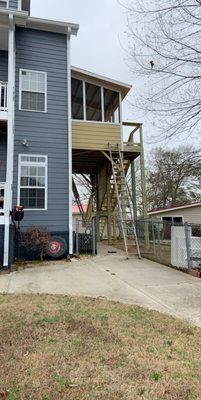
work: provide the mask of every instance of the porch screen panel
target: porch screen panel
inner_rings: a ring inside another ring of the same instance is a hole
[[[72,117],[73,119],[82,120],[84,119],[84,113],[83,94],[83,82],[77,79],[73,78],[72,78],[71,82],[71,86],[72,104]]]
[[[108,89],[104,89],[104,118],[105,122],[109,122],[118,123],[120,122],[120,110],[119,97],[119,93]]]
[[[86,119],[89,121],[102,121],[102,114],[101,95],[101,87],[94,85],[90,83],[86,83],[85,88],[86,86]]]

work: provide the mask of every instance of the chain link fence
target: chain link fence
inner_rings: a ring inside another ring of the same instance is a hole
[[[195,269],[201,270],[201,224],[176,224],[172,222],[149,219],[147,220],[139,220],[136,222],[136,226],[139,243],[142,256],[165,265],[172,266],[177,268],[186,270]]]

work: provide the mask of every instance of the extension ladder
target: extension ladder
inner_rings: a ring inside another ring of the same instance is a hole
[[[128,259],[131,255],[129,251],[129,246],[133,246],[133,244],[128,244],[128,228],[131,225],[132,233],[129,237],[132,238],[136,247],[138,257],[141,258],[140,249],[136,229],[133,212],[130,190],[128,184],[125,173],[123,156],[119,146],[118,147],[118,152],[116,148],[114,150],[109,144],[109,151],[112,168],[111,187],[114,187],[116,193],[118,210],[119,221],[123,238],[126,255]]]

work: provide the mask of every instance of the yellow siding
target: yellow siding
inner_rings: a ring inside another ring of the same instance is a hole
[[[72,137],[73,149],[78,149],[101,150],[108,150],[108,142],[112,145],[116,145],[121,143],[121,129],[120,125],[116,124],[98,123],[72,121]]]

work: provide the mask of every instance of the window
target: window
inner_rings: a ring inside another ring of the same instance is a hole
[[[72,78],[72,117],[73,119],[82,120],[84,119],[84,112],[83,93],[83,82],[77,79]]]
[[[8,1],[0,1],[0,8],[8,8]]]
[[[28,111],[45,112],[47,111],[47,75],[45,72],[41,72],[25,70],[20,70],[20,93],[19,106],[20,110]]]
[[[101,94],[101,87],[94,85],[90,83],[86,83],[85,85],[86,91],[86,119],[90,121],[102,121],[102,113]]]
[[[32,155],[19,155],[19,184],[18,203],[26,209],[31,209],[29,210],[38,209],[44,210],[47,209],[47,156],[43,156],[39,155],[38,156]]]
[[[119,97],[119,93],[108,89],[104,89],[104,121],[107,122],[119,123],[120,121],[120,116]]]
[[[163,222],[169,222],[175,225],[181,225],[183,222],[183,218],[181,217],[175,217],[169,216],[171,217],[162,217]]]

